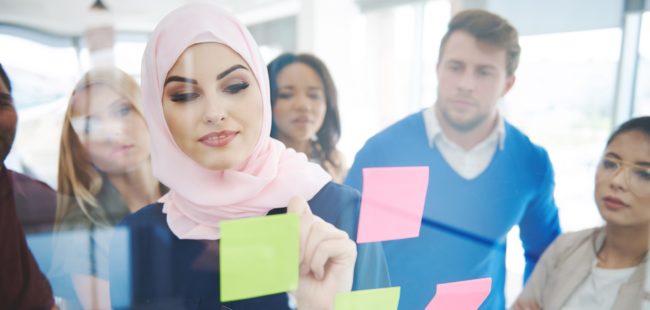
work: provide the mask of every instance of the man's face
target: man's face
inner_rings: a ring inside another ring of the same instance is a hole
[[[510,90],[515,80],[514,76],[508,76],[506,69],[506,51],[502,49],[480,41],[465,31],[457,31],[452,33],[443,49],[441,57],[437,67],[437,73],[439,84],[436,108],[444,123],[453,129],[460,132],[470,132],[485,122],[492,120],[496,117],[498,100]]]
[[[17,116],[15,108],[7,87],[1,79],[0,81],[0,158],[3,163],[10,150],[14,140],[16,130]]]

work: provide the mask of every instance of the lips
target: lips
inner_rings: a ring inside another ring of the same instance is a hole
[[[293,118],[292,123],[299,125],[304,125],[312,122],[310,118],[308,117],[298,117],[294,119]]]
[[[129,152],[134,146],[133,144],[122,144],[124,145],[119,145],[113,148],[112,153],[113,156],[120,156],[125,154]]]
[[[603,201],[607,209],[614,210],[618,210],[623,209],[628,207],[630,207],[621,200],[614,197],[608,196],[603,199]]]
[[[453,105],[463,107],[470,107],[474,105],[474,104],[472,101],[464,99],[453,99],[450,101]]]
[[[212,132],[205,135],[199,138],[199,142],[203,143],[205,145],[212,147],[222,147],[228,145],[239,133],[238,131],[222,130],[223,131]]]

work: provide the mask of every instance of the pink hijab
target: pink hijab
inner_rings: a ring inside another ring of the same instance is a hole
[[[151,156],[154,175],[164,184],[170,188],[170,192],[159,200],[164,203],[163,212],[167,214],[167,222],[172,232],[181,239],[200,239],[215,240],[220,238],[219,223],[223,220],[266,215],[270,209],[286,207],[290,198],[297,195],[309,200],[332,179],[320,166],[309,162],[305,155],[286,148],[282,143],[270,137],[271,121],[270,89],[267,70],[256,43],[246,27],[225,11],[212,5],[194,3],[179,8],[169,14],[158,24],[151,37],[144,53],[141,77],[144,113],[150,131],[152,152]],[[263,101],[263,123],[259,139],[251,155],[236,167],[222,171],[209,170],[196,163],[177,146],[164,119],[162,104],[163,84],[168,72],[186,48],[195,43],[216,42],[229,46],[246,61],[257,80]]]

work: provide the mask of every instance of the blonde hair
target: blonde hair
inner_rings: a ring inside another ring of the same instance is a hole
[[[88,100],[84,102],[80,101],[80,93],[96,85],[103,85],[109,87],[127,99],[142,117],[140,87],[136,81],[126,73],[117,68],[111,67],[104,67],[90,70],[82,77],[75,87],[70,98],[64,119],[61,137],[58,173],[58,183],[57,188],[58,194],[55,227],[59,228],[65,216],[78,207],[92,223],[102,225],[102,221],[95,218],[91,215],[93,208],[104,208],[99,205],[96,197],[105,181],[100,172],[93,166],[89,157],[71,123],[72,109],[75,103],[89,104]]]

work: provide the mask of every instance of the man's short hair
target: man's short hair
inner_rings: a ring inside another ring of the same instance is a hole
[[[442,57],[444,48],[451,34],[457,31],[464,31],[475,37],[478,41],[489,44],[502,49],[506,50],[506,69],[508,76],[513,75],[518,66],[521,49],[518,42],[518,32],[507,20],[497,15],[484,10],[476,9],[472,9],[462,11],[454,16],[449,23],[447,32],[442,39],[440,46],[438,62]]]

